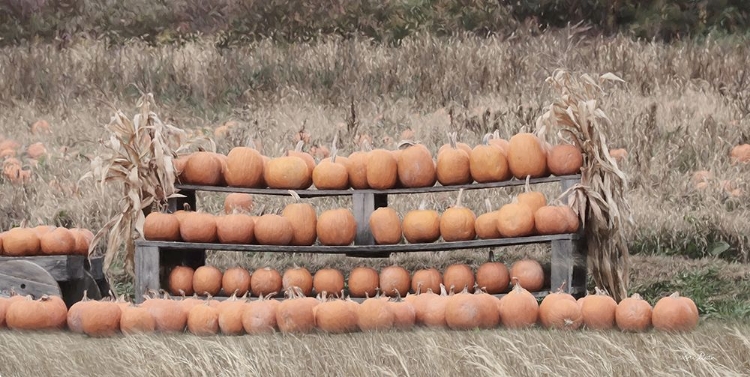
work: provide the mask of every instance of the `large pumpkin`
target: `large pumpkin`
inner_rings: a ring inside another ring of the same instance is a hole
[[[536,299],[531,293],[516,282],[513,289],[506,295],[499,300],[498,307],[500,318],[502,325],[508,328],[520,328],[531,327],[535,325],[538,319],[539,306]]]
[[[400,242],[403,236],[401,220],[397,212],[392,207],[380,207],[372,212],[370,216],[369,223],[370,230],[372,234],[376,244],[396,244]]]
[[[654,329],[669,332],[683,332],[690,331],[696,328],[699,322],[699,315],[697,307],[692,299],[681,296],[677,291],[670,296],[664,297],[657,301],[653,308],[652,315],[652,322]]]
[[[31,228],[21,227],[17,227],[6,232],[3,236],[3,249],[4,255],[11,256],[23,256],[36,255],[40,253],[40,239],[36,232]]]
[[[509,143],[507,156],[509,169],[516,178],[521,179],[525,179],[528,175],[532,178],[547,176],[547,155],[543,145],[538,137],[530,133],[518,133],[510,138]]]
[[[216,222],[217,236],[220,243],[227,244],[249,244],[253,243],[255,239],[254,234],[254,230],[255,222],[252,216],[246,214],[236,213],[234,214],[225,215],[215,217]]]
[[[188,266],[176,266],[171,271],[168,278],[168,286],[169,292],[173,295],[177,295],[188,296],[194,294],[193,285],[193,281],[194,269]]]
[[[33,300],[30,295],[23,299],[12,302],[6,311],[5,316],[6,325],[11,329],[18,330],[52,330],[64,328],[67,322],[67,308],[64,302],[60,297],[43,295],[39,300]]]
[[[641,332],[645,331],[651,326],[652,320],[652,307],[646,300],[642,299],[640,295],[636,293],[629,297],[622,300],[617,306],[615,313],[615,321],[618,328],[624,332]]]
[[[260,187],[263,181],[264,169],[264,163],[263,158],[257,150],[249,147],[235,147],[227,154],[227,166],[224,175],[224,179],[227,185],[234,187],[244,187],[249,188]]]
[[[43,254],[48,255],[62,255],[73,254],[75,247],[75,238],[70,230],[62,227],[58,227],[52,231],[47,233],[40,237],[40,247]]]
[[[182,240],[186,242],[201,243],[212,243],[218,241],[217,233],[216,220],[215,216],[209,213],[201,212],[187,212],[184,217],[180,222],[180,235]]]
[[[160,241],[179,241],[181,237],[180,234],[180,223],[178,219],[174,214],[170,214],[157,212],[151,212],[145,219],[143,227],[144,233],[144,238],[147,240]]]
[[[368,154],[370,150],[369,143],[366,142],[361,144],[362,145],[361,150],[351,153],[348,157],[347,174],[348,172],[349,185],[355,189],[366,189],[370,188],[367,180],[367,176]]]
[[[316,226],[317,234],[319,242],[323,245],[330,246],[343,246],[350,245],[355,239],[357,231],[357,223],[351,211],[345,208],[325,210],[319,217]]]
[[[497,182],[507,180],[512,176],[504,152],[498,147],[494,146],[489,143],[490,138],[493,134],[487,134],[483,139],[483,143],[474,147],[469,156],[469,160],[470,172],[472,179],[479,183]]]
[[[223,174],[224,165],[221,157],[214,152],[200,151],[192,154],[188,157],[181,175],[180,176],[184,183],[199,185],[216,186],[220,186],[224,179]]]
[[[320,302],[316,299],[312,297],[305,297],[291,293],[289,298],[280,303],[276,310],[276,323],[280,331],[284,333],[306,333],[312,331],[315,326],[315,316],[313,310]]]
[[[317,216],[315,208],[311,204],[307,203],[301,202],[299,196],[296,192],[290,191],[295,202],[286,205],[281,215],[290,221],[293,234],[290,244],[297,246],[306,246],[313,245],[317,238]]]
[[[476,235],[475,224],[476,216],[472,210],[462,205],[461,201],[464,189],[460,189],[455,204],[444,211],[440,218],[439,228],[441,235],[445,242],[460,241],[466,241],[475,239]]]
[[[204,265],[197,268],[193,274],[193,291],[199,295],[205,295],[216,296],[221,291],[223,274],[219,269],[213,266],[208,266]]]
[[[367,153],[366,177],[369,188],[380,190],[394,188],[398,180],[398,160],[391,151],[380,149],[375,149]]]
[[[403,148],[398,158],[398,180],[403,186],[408,188],[427,187],[434,186],[437,179],[436,172],[436,167],[431,153],[424,145],[409,142],[405,142],[399,146]]]
[[[532,210],[528,206],[518,203],[510,203],[502,206],[499,210],[497,216],[497,228],[500,234],[504,237],[522,237],[534,234],[534,215]]]
[[[322,302],[313,308],[315,323],[319,330],[330,333],[344,333],[354,331],[357,327],[357,311],[345,300],[338,299],[329,301]]]
[[[458,185],[470,183],[472,179],[470,168],[470,158],[468,153],[464,150],[458,147],[456,137],[456,133],[449,133],[449,147],[443,148],[438,152],[436,166],[436,176],[437,180],[442,186],[454,185]]]
[[[407,212],[402,222],[403,234],[406,240],[410,243],[429,243],[437,241],[440,237],[440,215],[437,211],[424,209],[427,205],[423,202],[419,209]]]
[[[264,170],[264,181],[269,188],[280,189],[300,190],[309,188],[312,183],[312,171],[302,158],[294,156],[285,156],[272,159],[266,163]]]
[[[338,150],[334,148],[330,159],[322,161],[313,169],[312,178],[313,183],[317,189],[326,190],[341,190],[349,188],[349,180],[347,166],[338,162],[337,157]]]
[[[393,327],[395,319],[395,314],[392,305],[387,301],[376,299],[365,299],[360,306],[359,304],[357,315],[357,322],[358,326],[361,331],[372,331],[387,330]]]
[[[558,176],[576,174],[580,173],[583,162],[583,156],[581,150],[576,145],[566,144],[560,144],[551,148],[547,156],[547,165],[551,174]]]
[[[287,218],[283,216],[275,214],[264,214],[256,219],[254,230],[255,240],[262,245],[289,245],[294,237],[294,230],[291,221]]]

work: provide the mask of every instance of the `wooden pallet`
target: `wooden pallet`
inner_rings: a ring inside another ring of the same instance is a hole
[[[295,191],[301,197],[351,196],[353,213],[357,222],[357,235],[352,246],[294,246],[240,245],[150,241],[136,240],[135,268],[135,282],[136,302],[142,302],[145,293],[166,287],[167,277],[172,268],[179,265],[186,265],[195,268],[205,264],[205,250],[225,250],[249,252],[287,252],[341,254],[354,257],[381,258],[390,256],[392,252],[415,252],[486,248],[537,243],[551,243],[550,286],[535,294],[543,296],[551,289],[564,285],[564,290],[577,296],[585,293],[586,273],[586,258],[583,229],[575,234],[568,234],[454,242],[439,242],[419,244],[376,245],[369,229],[369,216],[376,208],[388,206],[388,195],[415,194],[510,187],[525,185],[525,180],[512,179],[500,182],[419,188],[398,188],[386,190],[318,190],[314,189]],[[238,192],[259,195],[289,196],[288,190],[186,185],[175,185],[184,197],[170,200],[168,209],[172,212],[182,208],[185,203],[196,209],[196,191],[223,192],[227,193]],[[558,176],[530,179],[529,184],[559,183],[563,192],[580,181],[580,175]]]

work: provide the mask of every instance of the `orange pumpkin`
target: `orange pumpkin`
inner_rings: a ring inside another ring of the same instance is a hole
[[[281,292],[282,288],[282,277],[278,271],[268,267],[256,269],[251,276],[250,286],[253,295],[258,297],[276,293],[277,294]]]
[[[311,204],[301,202],[298,194],[293,191],[289,191],[296,202],[287,204],[282,212],[281,216],[289,220],[293,234],[290,244],[297,246],[306,246],[313,245],[317,238],[317,215],[315,209]]]
[[[273,333],[277,328],[277,323],[276,316],[280,301],[273,299],[265,299],[261,296],[259,299],[246,304],[244,312],[242,314],[242,323],[244,331],[248,334],[252,334]]]
[[[409,271],[400,266],[392,265],[382,269],[379,276],[379,283],[382,294],[393,297],[409,291],[411,284],[411,279]]]
[[[357,322],[358,328],[362,331],[378,331],[387,330],[393,327],[396,320],[392,305],[387,301],[376,299],[366,299],[359,305],[357,313]]]
[[[508,166],[507,159],[501,148],[490,144],[490,138],[493,134],[487,134],[483,139],[483,143],[474,147],[469,156],[470,173],[473,180],[479,183],[496,182],[507,180],[511,178],[511,172]]]
[[[250,213],[252,210],[254,205],[253,198],[251,194],[241,193],[230,193],[225,197],[224,206],[225,214],[231,214],[236,212],[243,213]]]
[[[319,242],[323,245],[332,246],[343,246],[350,245],[355,239],[357,231],[357,223],[351,211],[345,208],[325,210],[319,217],[316,225],[316,229]]]
[[[282,277],[282,288],[286,293],[290,289],[299,289],[302,294],[309,297],[312,293],[313,285],[313,276],[305,267],[295,267],[286,270]]]
[[[731,149],[730,156],[733,164],[742,163],[746,163],[750,162],[750,144],[742,144],[735,146]]]
[[[690,331],[696,328],[699,322],[699,315],[697,307],[691,298],[680,296],[679,292],[672,293],[672,295],[659,299],[653,307],[652,316],[652,322],[654,329],[661,331],[672,332],[683,332]]]
[[[403,236],[401,222],[401,220],[398,214],[393,208],[387,207],[380,207],[372,212],[370,216],[369,223],[370,230],[372,234],[376,244],[384,245],[385,244],[398,244],[401,240]]]
[[[579,223],[578,216],[574,213],[573,209],[568,206],[543,206],[536,211],[534,217],[534,224],[536,233],[544,235],[569,233],[573,233],[577,231],[579,227]]]
[[[377,271],[372,268],[360,266],[353,269],[350,273],[348,280],[348,286],[349,294],[353,297],[373,297],[377,294],[379,286],[379,276]]]
[[[62,255],[73,254],[75,247],[75,238],[70,230],[62,227],[59,227],[49,232],[40,237],[40,247],[43,254],[48,255]]]
[[[438,292],[443,281],[441,273],[434,268],[433,268],[419,270],[414,272],[411,282],[411,291],[415,293],[422,293],[430,291],[434,292]]]
[[[361,150],[351,153],[348,157],[347,173],[350,186],[355,189],[366,189],[370,188],[367,179],[367,174],[368,156],[371,149],[368,142],[361,143]]]
[[[312,155],[303,151],[302,149],[305,143],[304,141],[298,141],[296,145],[294,150],[288,150],[285,156],[290,156],[297,157],[301,158],[305,163],[309,171],[309,174],[312,178],[312,174],[315,167],[315,161]]]
[[[646,331],[651,326],[652,320],[652,307],[646,300],[642,299],[640,295],[636,293],[629,297],[622,300],[617,306],[615,313],[615,321],[618,328],[624,332],[641,332]]]
[[[471,268],[465,264],[452,264],[446,268],[443,274],[443,283],[450,291],[459,292],[465,289],[470,293],[474,293],[475,279],[475,275]]]
[[[375,149],[367,153],[366,178],[368,186],[373,189],[383,190],[393,188],[396,186],[398,179],[398,161],[392,152],[382,149]]]
[[[180,223],[178,219],[175,215],[171,214],[156,212],[151,212],[145,219],[143,227],[144,233],[144,238],[147,240],[160,241],[179,241],[181,237],[180,234]]]
[[[285,156],[272,159],[266,163],[264,170],[264,181],[269,188],[280,189],[300,190],[309,188],[312,183],[312,171],[301,157],[294,156]]]
[[[539,318],[543,326],[547,328],[551,328],[569,330],[579,329],[583,322],[581,310],[572,295],[565,293],[552,293],[545,297],[539,307]]]
[[[241,267],[232,267],[226,270],[225,270],[222,276],[222,289],[225,294],[232,294],[238,296],[243,296],[250,290],[251,282],[251,274],[245,269]]]
[[[558,176],[576,174],[580,173],[583,162],[583,156],[581,150],[576,145],[566,144],[560,144],[551,148],[547,156],[547,165],[551,174]]]
[[[313,169],[312,178],[313,183],[317,189],[326,190],[341,190],[349,188],[349,180],[347,167],[343,164],[337,162],[337,155],[338,151],[335,147],[330,158],[331,159],[322,161]]]
[[[407,212],[402,222],[403,234],[406,240],[410,243],[429,243],[437,241],[440,237],[440,215],[437,211],[425,209],[426,203],[422,202],[419,209]]]
[[[193,285],[193,281],[194,269],[188,266],[175,266],[169,274],[168,283],[169,292],[173,295],[179,295],[188,296],[194,294]]]
[[[522,237],[534,234],[534,215],[532,209],[526,205],[518,203],[510,203],[502,206],[499,210],[497,216],[497,228],[499,233],[504,237]]]
[[[424,145],[410,142],[404,142],[398,146],[403,149],[398,157],[398,180],[403,186],[408,188],[427,187],[434,186],[437,180],[435,163],[429,150]]]
[[[438,152],[436,166],[436,176],[437,180],[442,186],[467,184],[472,182],[472,178],[470,168],[470,159],[469,154],[465,150],[458,147],[456,139],[456,132],[449,133],[450,143]]]
[[[218,186],[222,184],[223,180],[223,162],[221,158],[218,154],[212,152],[200,151],[192,154],[188,157],[181,175],[182,181],[189,184],[213,186]]]
[[[36,255],[41,252],[40,242],[40,238],[33,228],[17,227],[6,232],[3,236],[3,254],[9,256],[25,256]]]
[[[337,295],[344,289],[344,277],[340,270],[329,268],[323,268],[325,269],[318,270],[313,277],[313,285],[315,292],[319,294],[325,292],[329,295]]]
[[[485,262],[476,270],[476,281],[477,285],[489,294],[497,294],[502,293],[508,290],[510,280],[508,267],[504,263],[500,262]]]
[[[464,189],[460,189],[455,204],[446,210],[440,217],[439,227],[442,238],[447,242],[473,240],[476,236],[475,224],[476,216],[471,209],[462,206],[461,201]]]
[[[506,295],[501,298],[498,304],[498,309],[502,325],[508,328],[520,328],[531,327],[535,325],[538,319],[539,306],[535,297],[529,291],[525,289],[516,281],[513,289]]]
[[[507,156],[509,168],[513,175],[519,179],[525,179],[528,175],[532,178],[542,177],[547,175],[547,156],[543,144],[539,138],[533,134],[529,133],[518,133],[510,138]]]
[[[186,242],[203,243],[212,243],[218,241],[217,232],[216,219],[214,215],[203,212],[187,212],[184,217],[180,222],[180,235],[182,240]]]
[[[521,259],[512,264],[510,271],[510,277],[512,281],[516,281],[524,287],[533,292],[540,291],[544,285],[544,272],[542,267],[537,260],[529,259]]]
[[[256,219],[254,227],[254,235],[258,243],[262,245],[289,245],[294,237],[294,230],[291,221],[287,218],[283,216],[275,214],[264,214]]]
[[[200,295],[205,295],[216,296],[220,292],[222,285],[222,280],[223,274],[219,269],[213,266],[204,266],[197,267],[193,274],[193,284],[192,284],[194,292]]]
[[[357,328],[357,313],[351,305],[344,300],[332,300],[323,302],[313,308],[315,323],[318,329],[328,333],[345,333],[353,331]]]
[[[252,188],[260,187],[263,180],[264,170],[264,162],[260,153],[253,148],[247,147],[235,147],[227,154],[227,166],[224,175],[224,179],[228,186]]]
[[[615,314],[617,306],[617,302],[604,291],[595,286],[596,294],[587,296],[581,307],[581,312],[584,324],[587,328],[601,330],[612,329],[615,325]]]
[[[249,244],[253,243],[255,239],[254,234],[254,230],[255,222],[252,216],[246,214],[236,213],[234,214],[225,215],[215,217],[218,242],[225,244]]]
[[[475,221],[475,232],[478,239],[496,239],[502,237],[502,236],[497,227],[498,216],[498,211],[493,211],[491,203],[489,199],[485,199],[486,212],[478,216]]]

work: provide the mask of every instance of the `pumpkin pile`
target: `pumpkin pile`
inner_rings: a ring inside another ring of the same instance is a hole
[[[430,288],[415,294],[386,296],[380,294],[356,301],[348,297],[336,297],[326,292],[310,297],[305,294],[302,287],[290,286],[284,291],[286,300],[271,299],[273,293],[253,299],[235,294],[223,301],[186,296],[174,299],[169,297],[148,297],[139,305],[113,299],[91,300],[85,297],[68,309],[60,297],[46,295],[36,300],[29,296],[0,297],[0,328],[24,331],[49,331],[65,329],[92,337],[110,337],[118,334],[171,333],[188,332],[197,336],[258,334],[278,332],[299,334],[317,331],[327,333],[345,333],[363,331],[407,330],[417,326],[458,330],[487,329],[502,327],[514,329],[538,326],[549,329],[568,330],[587,329],[597,331],[616,329],[625,332],[645,332],[651,329],[667,332],[690,332],[699,324],[699,315],[694,302],[678,293],[659,299],[653,307],[636,294],[617,303],[603,291],[577,299],[561,291],[550,293],[538,304],[536,297],[515,280],[514,288],[500,299],[480,288],[447,289],[443,283],[436,292]],[[371,271],[362,270],[358,276],[365,282],[374,280]]]
[[[22,226],[0,233],[0,255],[12,257],[46,255],[80,255],[87,256],[90,243],[94,238],[93,232],[84,228],[68,228],[44,225],[33,227],[28,227]]]
[[[310,139],[297,137],[295,147],[276,157],[266,156],[252,146],[236,146],[226,155],[204,151],[193,152],[174,161],[179,183],[198,185],[299,190],[312,189],[379,189],[432,187],[437,183],[444,186],[506,181],[514,177],[518,179],[578,174],[583,162],[582,152],[577,146],[569,144],[552,145],[531,133],[518,133],[507,140],[500,138],[499,132],[485,135],[480,144],[474,146],[458,141],[455,132],[448,135],[448,142],[435,151],[418,142],[406,139],[397,145],[397,149],[371,148],[367,139],[359,144],[360,148],[347,156],[336,148],[336,137],[330,150],[323,146],[311,146],[308,153],[303,149]]]

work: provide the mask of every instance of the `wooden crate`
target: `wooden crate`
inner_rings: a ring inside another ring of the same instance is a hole
[[[564,290],[576,296],[585,295],[586,273],[586,249],[582,228],[576,234],[567,234],[450,242],[440,242],[417,244],[376,245],[369,228],[369,216],[376,208],[388,206],[388,195],[443,192],[522,186],[526,181],[513,179],[506,181],[480,184],[476,183],[452,186],[437,186],[422,188],[400,188],[385,190],[296,190],[300,197],[351,196],[353,213],[357,222],[357,234],[354,244],[349,246],[287,246],[214,244],[137,240],[136,244],[135,265],[135,284],[136,302],[142,302],[144,294],[167,287],[167,277],[172,268],[179,265],[186,265],[195,268],[205,264],[205,250],[222,250],[252,252],[286,252],[340,254],[357,257],[384,258],[395,252],[417,252],[485,248],[538,243],[551,243],[550,286],[543,291],[534,293],[540,297],[551,289],[559,287],[565,283]],[[177,185],[184,198],[170,200],[169,211],[181,209],[186,202],[191,208],[196,209],[196,191],[251,193],[255,195],[270,195],[289,196],[289,191],[280,189],[259,189],[211,186]],[[530,179],[530,184],[559,183],[562,192],[580,181],[580,175]]]

